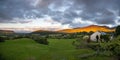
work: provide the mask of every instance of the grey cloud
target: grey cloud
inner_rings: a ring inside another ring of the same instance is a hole
[[[111,12],[108,10],[106,9],[111,9],[116,10],[114,9],[119,9],[118,5],[118,3],[119,5],[118,0],[113,0],[115,1],[111,0],[78,0],[80,1],[76,0],[76,4],[82,3],[84,7],[83,6],[83,11],[81,15],[79,16],[84,20],[90,20],[96,22],[98,24],[115,24],[115,21],[116,17],[113,12]],[[95,14],[99,12],[101,14]],[[117,5],[116,3],[117,2]]]
[[[1,12],[0,13],[0,19],[5,19],[6,20],[11,19],[9,16]]]
[[[116,22],[120,23],[120,19]]]
[[[45,16],[43,15],[48,15],[52,17],[55,20],[63,24],[69,24],[74,27],[84,26],[84,24],[75,24],[71,22],[76,18],[80,18],[79,17],[83,19],[81,20],[89,20],[97,23],[98,24],[112,24],[114,25],[115,23],[116,15],[112,12],[107,9],[118,10],[120,11],[120,0],[38,0],[38,1],[35,5],[31,5],[37,0],[0,0],[0,23],[10,21],[14,20],[12,19],[15,18],[22,18],[20,19],[28,18],[28,19],[32,18],[36,19],[34,18],[41,18]],[[64,8],[65,10],[64,11],[60,11],[56,10],[58,9],[63,10],[59,8],[61,7]],[[55,6],[50,9],[50,5],[54,4],[53,5]],[[75,12],[78,11],[82,11],[79,14]],[[55,11],[51,10],[53,9],[56,9]],[[66,10],[65,8],[67,5],[68,9],[67,7]],[[119,14],[120,16],[120,12],[118,12]]]

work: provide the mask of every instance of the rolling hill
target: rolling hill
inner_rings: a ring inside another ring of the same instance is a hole
[[[0,33],[7,34],[11,34],[16,32],[9,30],[8,30],[0,30]]]
[[[90,32],[91,31],[96,32],[97,31],[110,32],[114,32],[115,30],[115,29],[107,27],[108,26],[103,26],[93,25],[89,25],[91,26],[82,27],[70,29],[59,30],[58,32],[71,33],[82,32],[86,31],[84,32]]]
[[[42,30],[38,30],[31,33],[36,34],[54,34],[61,33],[65,33],[63,32],[52,31]]]

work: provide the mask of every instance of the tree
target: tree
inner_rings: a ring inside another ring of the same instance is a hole
[[[48,38],[42,37],[37,37],[33,39],[36,41],[36,42],[41,44],[48,45],[49,43],[47,39]]]
[[[90,35],[94,33],[93,31],[90,31],[89,34]]]
[[[116,28],[115,33],[116,36],[120,35],[120,26],[119,24]]]
[[[4,42],[6,40],[4,38],[0,36],[0,42]]]

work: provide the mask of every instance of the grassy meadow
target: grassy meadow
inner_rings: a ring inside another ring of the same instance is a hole
[[[6,40],[6,42],[2,43],[0,43],[0,58],[3,60],[113,60],[109,57],[99,56],[92,56],[89,58],[81,58],[79,57],[85,54],[93,53],[96,52],[90,49],[75,49],[75,46],[72,45],[72,42],[76,39],[48,39],[49,43],[49,45],[45,45],[37,43],[34,40],[26,38],[20,38],[22,39],[10,40]]]

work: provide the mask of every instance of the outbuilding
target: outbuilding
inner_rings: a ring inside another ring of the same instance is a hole
[[[101,41],[101,35],[106,35],[106,33],[105,32],[97,31],[98,32],[94,32],[91,36],[90,34],[90,40],[93,41],[98,41],[96,42]]]

